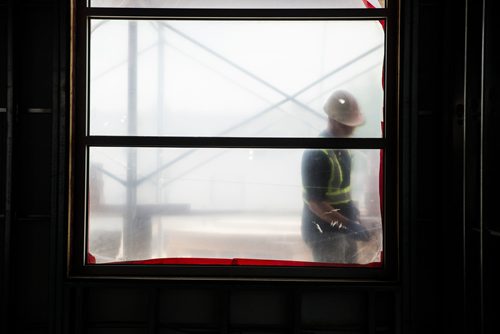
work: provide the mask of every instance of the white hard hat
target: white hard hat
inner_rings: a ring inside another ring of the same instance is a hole
[[[358,103],[352,94],[343,90],[339,90],[332,93],[325,103],[323,108],[328,117],[336,121],[345,125],[352,126],[358,126],[364,123],[365,119],[359,109]]]

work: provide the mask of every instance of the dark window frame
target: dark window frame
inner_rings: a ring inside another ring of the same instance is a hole
[[[75,98],[71,113],[71,134],[69,214],[70,242],[68,255],[69,265],[69,276],[77,278],[88,277],[100,278],[107,277],[140,277],[170,279],[264,280],[271,279],[292,281],[315,280],[328,281],[343,280],[384,281],[397,279],[399,270],[398,230],[400,206],[400,174],[401,166],[399,154],[400,135],[399,130],[399,61],[400,57],[399,36],[399,1],[389,1],[386,8],[378,9],[192,9],[138,8],[88,8],[84,1],[77,1],[73,13],[75,20],[73,30],[73,66],[74,74],[71,81]],[[90,146],[140,147],[259,148],[350,148],[383,149],[384,154],[383,167],[383,248],[384,254],[382,268],[355,267],[275,267],[243,266],[167,265],[86,264],[87,219],[86,215],[88,168],[88,155]],[[92,18],[125,19],[156,19],[251,20],[385,20],[384,105],[384,137],[378,138],[258,138],[234,137],[171,137],[89,136],[87,123],[88,117],[89,84],[87,71],[89,59],[89,23]]]

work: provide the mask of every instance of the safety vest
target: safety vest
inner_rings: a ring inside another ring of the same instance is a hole
[[[338,204],[347,203],[351,201],[351,191],[350,182],[343,186],[344,180],[346,173],[350,173],[350,170],[344,170],[334,150],[321,149],[322,152],[327,155],[329,161],[330,167],[330,174],[328,182],[326,186],[326,201],[330,204],[334,205]],[[306,204],[308,199],[304,198]],[[351,154],[346,149],[347,154]],[[304,188],[304,192],[306,191]]]

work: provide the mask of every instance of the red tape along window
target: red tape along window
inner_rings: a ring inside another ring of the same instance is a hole
[[[128,261],[112,262],[106,264],[119,264],[142,265],[204,265],[227,266],[263,266],[286,267],[353,267],[378,268],[382,266],[382,262],[375,262],[364,264],[323,263],[319,262],[292,261],[274,260],[250,259],[238,259],[240,258],[230,259],[202,258],[157,258],[155,259]],[[95,264],[95,258],[92,254],[88,253],[87,264]]]

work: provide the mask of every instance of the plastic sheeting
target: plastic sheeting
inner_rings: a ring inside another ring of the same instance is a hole
[[[360,254],[357,261],[347,264],[314,262],[300,235],[300,219],[302,204],[299,162],[302,150],[209,150],[92,148],[90,156],[89,205],[89,250],[86,263],[247,265],[268,266],[352,266],[379,267],[383,262],[381,209],[383,192],[382,151],[358,150],[358,167],[353,173],[353,196],[373,234],[369,242],[359,242]],[[146,135],[177,135],[181,134],[192,135],[200,133],[190,120],[195,118],[220,114],[222,122],[211,123],[223,127],[210,129],[205,135],[280,136],[314,137],[325,124],[321,113],[321,96],[336,86],[356,91],[366,112],[370,113],[368,126],[357,133],[359,137],[381,137],[383,132],[374,131],[383,113],[383,91],[376,79],[382,71],[383,53],[376,53],[370,58],[355,62],[321,84],[316,91],[300,96],[300,85],[307,85],[308,80],[284,83],[266,86],[264,90],[250,78],[243,79],[240,62],[228,61],[225,57],[231,50],[220,53],[220,47],[206,49],[211,42],[198,35],[189,43],[193,36],[185,33],[200,31],[199,27],[173,26],[167,21],[144,23],[163,31],[158,44],[148,45],[158,36],[147,32],[148,27],[139,28],[139,68],[154,59],[140,54],[156,51],[156,64],[151,75],[159,69],[168,69],[172,51],[185,56],[188,50],[193,61],[192,47],[203,48],[193,58],[214,73],[232,67],[224,76],[237,75],[232,79],[241,82],[238,89],[248,94],[249,90],[255,96],[243,98],[246,108],[240,116],[234,113],[236,104],[227,103],[228,111],[218,104],[219,98],[208,100],[212,109],[195,116],[188,113],[201,109],[196,106],[175,115],[178,106],[164,101],[162,91],[139,93],[140,124],[133,126]],[[128,53],[126,39],[117,38],[118,44],[91,48],[91,104],[90,130],[94,134],[126,134],[128,120],[126,115],[118,115],[126,106],[113,105],[102,101],[123,101],[119,86],[109,85],[124,79],[121,67],[126,65],[119,57]],[[93,20],[92,44],[99,45],[99,33],[105,41],[110,39],[105,36],[126,29],[126,21]],[[270,117],[232,131],[224,132],[231,124],[238,124],[254,117],[256,112],[264,110],[266,103],[278,111],[277,118]],[[295,120],[293,124],[287,124],[280,115],[283,111],[288,114],[301,113],[306,110],[305,116],[286,118]],[[330,64],[322,70],[326,73],[356,57],[355,50],[344,63]],[[159,119],[168,120],[163,127],[158,124],[154,108],[168,111]],[[138,87],[152,80],[147,69],[138,78]],[[365,33],[371,29],[383,45],[383,37],[366,21]],[[103,64],[97,63],[104,57],[94,51],[115,54]],[[155,78],[164,85],[171,72],[167,71],[168,75]],[[289,95],[284,96],[280,88],[290,84]],[[380,7],[374,3],[363,0],[365,7]],[[339,25],[330,32],[350,31]],[[311,52],[327,58],[324,50]],[[228,115],[239,117],[226,124]],[[148,111],[156,122],[148,123]],[[159,63],[166,50],[171,54]],[[206,120],[198,123],[204,126],[210,122]],[[335,45],[335,39],[324,42]],[[186,101],[187,96],[181,96],[179,101]],[[183,116],[187,122],[183,131]],[[265,57],[281,55],[268,53]],[[233,53],[231,59],[241,57]],[[363,45],[365,41],[353,38]],[[176,126],[169,129],[172,120]],[[362,68],[369,70],[360,75]],[[103,84],[110,89],[98,88]],[[280,103],[284,97],[288,104]],[[311,110],[320,111],[315,116]]]

